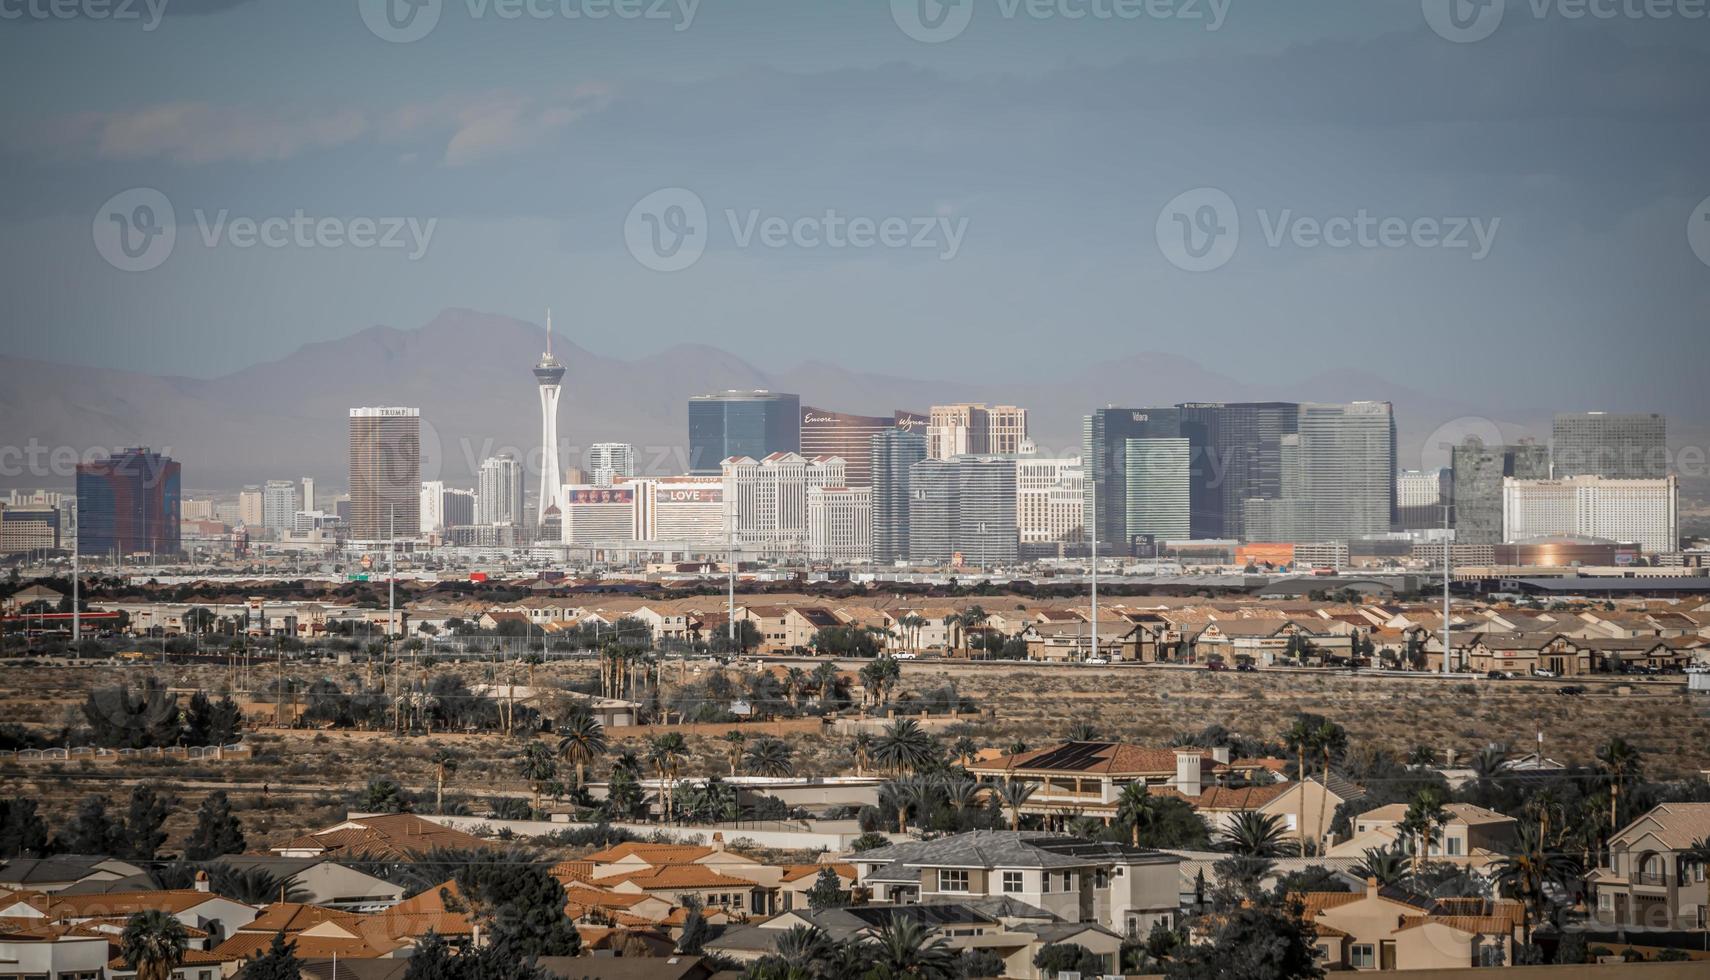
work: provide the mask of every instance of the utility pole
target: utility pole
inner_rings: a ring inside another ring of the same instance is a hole
[[[72,599],[73,611],[73,645],[74,657],[80,658],[81,621],[80,608],[80,576],[79,547],[78,537],[80,533],[80,521],[73,533],[72,551],[73,577],[73,595]]]
[[[1450,585],[1452,569],[1451,514],[1452,503],[1445,502],[1444,507],[1444,530],[1443,547],[1444,551],[1443,574],[1443,617],[1442,634],[1443,656],[1442,674],[1446,675],[1450,672],[1449,667],[1451,651],[1451,600]]]
[[[1096,477],[1089,483],[1091,507],[1091,620],[1091,648],[1096,655],[1099,643],[1098,632],[1098,522]]]

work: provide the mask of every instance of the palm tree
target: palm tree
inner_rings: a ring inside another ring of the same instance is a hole
[[[969,736],[964,735],[957,738],[952,747],[952,751],[960,764],[965,768],[979,751],[977,743]]]
[[[542,788],[557,776],[557,766],[551,753],[543,743],[536,741],[530,741],[518,761],[519,774],[530,784],[533,796],[532,809],[538,813]]]
[[[671,732],[653,738],[649,744],[647,759],[655,768],[663,785],[664,813],[667,823],[671,820],[675,810],[675,783],[682,764],[687,754],[686,741],[681,733]]]
[[[1534,916],[1541,918],[1546,885],[1563,885],[1577,878],[1577,869],[1571,859],[1548,846],[1531,824],[1524,824],[1517,828],[1516,846],[1514,852],[1495,864],[1491,870],[1493,879],[1502,892],[1519,899],[1522,903],[1523,933],[1529,945],[1532,941],[1532,923]]]
[[[912,652],[918,653],[918,644],[919,632],[927,623],[926,618],[914,613],[907,613],[898,620],[898,625],[904,628],[908,649]]]
[[[1151,824],[1158,811],[1158,797],[1150,794],[1144,782],[1133,782],[1124,787],[1116,801],[1116,818],[1121,822],[1130,825],[1132,845],[1139,848],[1142,828]]]
[[[1217,843],[1221,849],[1244,857],[1271,858],[1287,855],[1292,848],[1287,840],[1287,832],[1281,817],[1256,811],[1241,811],[1219,833]]]
[[[603,726],[590,712],[578,711],[573,714],[559,730],[560,739],[557,745],[558,755],[574,766],[576,774],[576,785],[578,789],[584,786],[587,767],[606,753],[608,744]]]
[[[1363,878],[1375,879],[1380,886],[1390,886],[1398,884],[1406,878],[1409,870],[1409,857],[1402,850],[1390,848],[1366,848],[1363,852],[1362,862],[1351,869],[1351,873]]]
[[[208,884],[211,892],[244,904],[260,906],[276,902],[307,902],[311,894],[307,890],[262,868],[241,869],[221,862],[214,862],[203,867],[208,874]]]
[[[774,737],[765,737],[757,740],[753,746],[749,748],[746,759],[747,769],[758,775],[772,777],[782,777],[790,774],[792,770],[791,759],[792,752],[788,744]]]
[[[1010,830],[1015,831],[1020,829],[1020,809],[1033,796],[1037,789],[1037,784],[1023,781],[1009,780],[994,786],[993,790],[1010,815]]]
[[[938,757],[937,746],[931,736],[914,719],[900,719],[886,727],[876,742],[874,749],[874,758],[881,766],[894,773],[924,768]]]
[[[1614,833],[1619,827],[1619,801],[1623,783],[1638,776],[1640,764],[1638,751],[1622,738],[1617,736],[1610,739],[1596,754],[1601,769],[1610,776],[1610,834]]]
[[[919,978],[923,980],[952,980],[956,975],[956,953],[950,949],[943,937],[932,933],[926,926],[912,918],[896,915],[887,918],[884,924],[862,943],[870,969],[868,976],[887,978]]]
[[[1304,782],[1308,776],[1306,759],[1308,752],[1314,748],[1314,738],[1318,729],[1314,716],[1302,712],[1296,716],[1292,724],[1283,732],[1283,740],[1287,748],[1295,752],[1297,757],[1297,771],[1296,778]],[[1305,792],[1303,788],[1297,795],[1297,827],[1304,829]]]
[[[1089,722],[1083,721],[1071,725],[1066,736],[1066,740],[1074,742],[1094,742],[1102,740],[1100,733],[1096,726]]]
[[[746,741],[746,735],[741,731],[732,729],[719,738],[724,742],[731,777],[736,777]]]
[[[834,943],[824,930],[815,926],[796,925],[790,928],[777,938],[775,945],[776,954],[790,965],[810,971],[828,956]]]
[[[971,811],[978,809],[984,795],[984,790],[980,783],[972,778],[946,778],[939,783],[938,792],[956,815],[959,826],[963,826],[965,816]]]
[[[169,980],[173,970],[181,964],[188,945],[188,935],[184,926],[174,917],[163,911],[151,909],[131,915],[121,935],[120,946],[121,956],[129,968],[136,969],[138,980]]]
[[[880,794],[881,804],[888,803],[897,813],[897,833],[906,833],[908,813],[912,810],[919,812],[923,815],[931,802],[934,788],[931,782],[920,776],[904,776],[886,782],[881,788]]]
[[[1441,793],[1437,789],[1427,788],[1419,792],[1408,808],[1397,829],[1414,840],[1414,876],[1418,876],[1428,852],[1430,845],[1449,821],[1449,816],[1443,805]]]
[[[430,760],[435,770],[435,812],[443,815],[443,790],[447,775],[456,771],[462,758],[449,748],[439,747],[434,750]]]
[[[863,776],[865,770],[870,763],[873,741],[872,734],[863,730],[855,734],[851,740],[850,750],[854,758],[857,776]]]
[[[812,688],[818,691],[818,697],[822,704],[829,704],[836,693],[838,677],[838,673],[835,663],[828,661],[816,666],[812,673]]]
[[[1347,750],[1348,740],[1345,729],[1340,725],[1326,718],[1320,718],[1315,728],[1313,740],[1321,754],[1323,764],[1322,773],[1324,784],[1327,788],[1333,758],[1341,756]],[[1325,823],[1328,817],[1329,806],[1321,805],[1319,809],[1319,824],[1315,837],[1314,845],[1316,852],[1322,854],[1325,849],[1324,845]],[[1304,797],[1304,786],[1301,791]]]

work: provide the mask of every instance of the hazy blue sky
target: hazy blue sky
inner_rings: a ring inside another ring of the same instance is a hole
[[[915,376],[1006,379],[1108,353],[1172,351],[1248,380],[1358,367],[1419,387],[1449,368],[1455,393],[1570,404],[1701,410],[1710,337],[1710,222],[1690,220],[1710,192],[1710,23],[1690,1],[1595,0],[1612,18],[1572,17],[1576,0],[1508,0],[1490,36],[1471,41],[1438,16],[1452,0],[1159,0],[1130,7],[1118,0],[851,0],[700,0],[615,0],[620,9],[655,16],[590,18],[614,0],[534,0],[538,16],[500,17],[516,0],[445,0],[425,38],[393,44],[369,28],[358,0],[170,0],[153,30],[144,0],[137,21],[34,18],[49,0],[0,0],[0,162],[5,354],[211,377],[379,323],[414,328],[451,305],[538,319],[544,306],[587,348],[624,357],[687,341],[717,344],[771,369],[814,357]],[[163,263],[141,273],[116,269],[95,245],[111,197],[136,187],[161,191],[176,215],[177,237]],[[634,256],[638,201],[666,187],[688,189],[707,208],[705,254],[683,271],[656,272]],[[355,232],[365,220],[434,222],[424,248],[239,247],[241,222],[302,213]],[[819,219],[900,219],[930,247],[771,247],[754,221]],[[1226,200],[1240,224],[1239,245],[1219,268],[1195,273],[1167,239],[1217,226]],[[1315,226],[1361,216],[1390,220],[1391,244],[1318,245]],[[938,44],[914,39],[919,2],[961,34]],[[226,225],[210,247],[196,217]]]

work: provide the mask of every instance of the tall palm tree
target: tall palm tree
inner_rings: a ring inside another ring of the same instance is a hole
[[[1320,718],[1315,728],[1313,740],[1321,755],[1323,767],[1321,771],[1326,788],[1328,783],[1332,761],[1346,752],[1348,741],[1345,729],[1340,725],[1326,718]],[[1324,850],[1325,823],[1329,814],[1327,805],[1320,805],[1318,825],[1314,840],[1315,853],[1323,854]],[[1327,795],[1321,802],[1328,803]],[[1301,792],[1305,794],[1304,786]]]
[[[873,754],[875,760],[888,771],[899,774],[907,770],[920,770],[938,758],[938,751],[935,741],[915,720],[906,718],[895,721],[886,727],[875,743]]]
[[[1427,788],[1417,793],[1399,824],[1397,829],[1414,840],[1413,871],[1415,877],[1419,874],[1430,847],[1449,820],[1449,815],[1443,806],[1443,799],[1440,791],[1434,788]]]
[[[1292,849],[1287,839],[1287,831],[1280,816],[1255,811],[1241,811],[1219,832],[1217,843],[1221,849],[1244,857],[1271,858],[1287,855]]]
[[[829,704],[836,693],[838,677],[838,673],[835,663],[828,661],[816,666],[812,673],[813,687],[818,693],[818,697],[822,704]]]
[[[790,928],[777,938],[775,945],[776,954],[791,966],[800,967],[811,974],[816,966],[822,963],[828,956],[834,943],[824,930],[816,926],[797,925]]]
[[[1098,728],[1090,722],[1080,721],[1070,726],[1066,736],[1067,741],[1082,742],[1094,742],[1102,740]]]
[[[179,920],[163,911],[151,909],[132,915],[127,922],[120,939],[120,953],[127,966],[136,970],[138,980],[169,980],[173,970],[182,963],[188,944],[188,933]]]
[[[681,733],[669,732],[652,738],[649,744],[647,758],[655,768],[662,783],[665,819],[669,823],[675,812],[675,783],[683,762],[687,755],[686,741]]]
[[[867,976],[887,980],[894,978],[918,978],[922,980],[952,980],[956,975],[956,952],[951,949],[943,937],[932,933],[926,926],[912,918],[895,915],[887,918],[884,924],[862,943],[869,969]]]
[[[785,679],[785,687],[786,695],[791,705],[792,710],[799,710],[800,699],[806,688],[807,672],[798,666],[792,666],[787,669]]]
[[[518,761],[518,772],[530,785],[533,798],[532,809],[538,813],[542,788],[557,776],[557,766],[551,753],[543,743],[536,741],[530,741]]]
[[[579,711],[570,716],[559,730],[560,739],[557,745],[558,755],[574,766],[578,790],[584,786],[587,767],[604,755],[608,748],[607,738],[602,724],[589,712]]]
[[[456,772],[461,760],[460,755],[447,747],[439,747],[434,750],[430,760],[435,772],[435,812],[443,815],[443,791],[447,775]]]
[[[1130,825],[1132,845],[1139,848],[1142,828],[1149,826],[1156,817],[1159,807],[1159,798],[1149,792],[1144,782],[1133,782],[1124,787],[1116,801],[1116,818],[1121,822]]]
[[[993,792],[1010,814],[1010,830],[1015,831],[1020,829],[1020,808],[1027,803],[1037,790],[1037,784],[1023,781],[1010,780],[993,786]]]
[[[759,739],[747,750],[746,763],[748,769],[758,775],[770,777],[780,777],[788,775],[792,772],[791,758],[792,754],[790,746],[781,740],[773,737],[764,737]]]
[[[1315,747],[1314,740],[1318,729],[1314,716],[1306,713],[1300,713],[1283,733],[1283,741],[1286,747],[1297,755],[1297,779],[1303,782],[1308,778],[1307,755]],[[1297,794],[1297,817],[1296,826],[1304,830],[1305,791],[1303,787]]]
[[[857,776],[863,776],[867,767],[870,763],[873,744],[874,740],[870,732],[860,731],[853,736],[850,743],[850,750],[855,762]]]
[[[719,738],[725,743],[725,748],[730,774],[733,777],[737,775],[747,737],[744,733],[738,730],[732,729]]]
[[[897,813],[897,834],[906,833],[909,811],[919,812],[923,818],[932,801],[935,788],[931,781],[919,776],[904,776],[886,782],[880,789],[881,806],[887,804]]]
[[[984,794],[984,789],[978,781],[964,777],[944,779],[939,783],[938,792],[956,815],[959,826],[964,826],[966,816],[980,807]]]
[[[1619,828],[1619,802],[1623,783],[1637,777],[1640,767],[1639,752],[1622,738],[1618,736],[1612,738],[1596,752],[1600,768],[1609,776],[1610,804],[1609,826],[1611,835]]]

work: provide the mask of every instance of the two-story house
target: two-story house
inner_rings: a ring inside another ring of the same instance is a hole
[[[1180,895],[1180,857],[1162,852],[1044,832],[1022,831],[973,831],[934,840],[899,843],[858,853],[848,859],[856,867],[860,886],[869,889],[874,901],[901,904],[963,902],[985,898],[1011,899],[1046,911],[1059,923],[1093,923],[1120,934],[1145,936],[1156,922],[1173,923]]]
[[[1443,809],[1449,818],[1427,845],[1427,858],[1479,870],[1499,860],[1511,848],[1515,838],[1517,822],[1514,818],[1470,803],[1445,803]],[[1413,837],[1401,829],[1409,808],[1407,804],[1398,803],[1379,807],[1355,816],[1352,837],[1331,847],[1326,855],[1333,858],[1361,858],[1367,849],[1413,851],[1417,845]]]
[[[1610,866],[1597,869],[1588,878],[1595,897],[1593,916],[1603,924],[1677,930],[1710,928],[1710,894],[1707,890],[1706,849],[1710,847],[1710,803],[1669,803],[1656,806],[1615,833],[1609,841]]]

